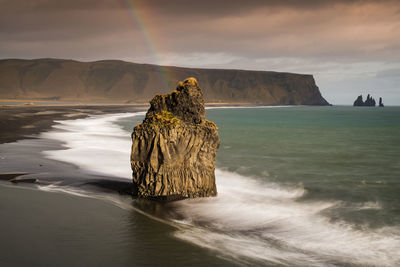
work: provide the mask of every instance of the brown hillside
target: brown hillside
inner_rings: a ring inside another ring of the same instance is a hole
[[[312,75],[259,71],[232,70],[218,69],[200,69],[173,67],[131,63],[122,61],[110,60],[91,62],[82,62],[70,60],[54,59],[40,59],[30,60],[9,59],[0,61],[0,98],[15,99],[25,99],[98,102],[140,103],[147,102],[156,94],[164,94],[176,87],[177,82],[188,77],[195,77],[203,89],[206,102],[248,103],[278,105],[328,105],[327,101],[322,97]]]

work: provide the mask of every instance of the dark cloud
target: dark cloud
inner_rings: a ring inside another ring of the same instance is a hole
[[[140,0],[134,0],[130,2],[134,2],[139,8],[154,8],[161,13],[167,15],[186,17],[187,16],[200,15],[206,17],[244,14],[259,9],[264,9],[268,8],[272,9],[279,8],[286,8],[302,10],[302,9],[313,10],[324,8],[328,8],[340,4],[352,5],[353,4],[365,4],[377,2],[377,0],[244,0],[211,0],[199,1],[177,0],[166,1],[164,0],[152,0],[148,1]],[[380,3],[396,3],[396,0],[384,0]]]
[[[200,1],[194,0],[97,0],[33,0],[29,1],[23,0],[0,0],[1,9],[0,13],[17,12],[35,12],[50,11],[87,10],[123,8],[127,6],[135,6],[136,8],[143,9],[151,8],[156,10],[163,15],[180,16],[187,16],[200,15],[206,17],[216,15],[231,15],[242,14],[256,9],[273,8],[307,9],[310,10],[324,8],[328,8],[340,4],[356,4],[360,5],[377,2],[388,4],[396,4],[397,0],[296,0],[204,0]]]
[[[25,1],[17,0],[1,0],[0,5],[0,37],[2,41],[0,56],[5,57],[17,54],[16,48],[20,43],[39,42],[57,43],[61,57],[66,56],[73,57],[75,52],[68,47],[63,47],[63,43],[77,42],[73,47],[84,46],[92,46],[96,43],[98,57],[102,57],[105,44],[117,45],[113,50],[125,50],[129,47],[137,47],[151,43],[158,53],[225,53],[247,58],[268,57],[306,57],[341,60],[399,60],[400,27],[400,1],[369,1],[353,0],[333,1],[289,0],[285,1],[271,0],[215,0],[211,1],[163,0],[88,0],[72,1],[60,0],[56,1],[48,0]],[[31,49],[32,56],[38,55],[37,50]],[[133,51],[130,56],[134,58],[140,56]],[[103,47],[96,42],[104,42]],[[130,6],[136,11],[128,10]],[[135,52],[144,52],[140,49]]]
[[[93,10],[95,9],[108,8],[119,8],[120,6],[117,0],[59,0],[33,0],[29,1],[19,0],[0,0],[0,6],[2,7],[2,11],[22,13],[27,12],[59,11],[89,9]]]

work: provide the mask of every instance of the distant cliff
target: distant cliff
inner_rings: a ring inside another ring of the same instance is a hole
[[[90,62],[56,59],[40,59],[30,60],[9,59],[0,61],[0,98],[7,99],[25,99],[94,102],[146,103],[156,94],[164,94],[179,81],[187,77],[195,77],[202,85],[206,102],[227,103],[246,103],[276,105],[328,105],[327,101],[322,97],[312,75],[308,75],[276,72],[215,69],[199,69],[161,66],[145,64],[139,64],[113,60]]]

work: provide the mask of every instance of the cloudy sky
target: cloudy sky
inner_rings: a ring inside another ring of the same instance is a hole
[[[108,59],[119,59],[135,62],[206,68],[226,68],[281,71],[313,74],[322,93],[328,101],[334,104],[351,104],[357,95],[370,93],[376,98],[383,96],[385,104],[400,105],[400,1],[336,0],[152,0],[0,0],[0,58],[40,58],[45,57],[74,59],[85,61]]]

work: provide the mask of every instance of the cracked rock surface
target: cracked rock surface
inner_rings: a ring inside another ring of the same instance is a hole
[[[189,78],[178,84],[177,89],[166,95],[156,95],[150,102],[151,106],[146,115],[145,120],[134,128],[132,135],[131,165],[133,174],[133,181],[139,197],[150,198],[172,199],[215,196],[217,192],[215,181],[215,168],[216,154],[219,144],[218,128],[213,122],[206,120],[203,94],[195,78]]]

